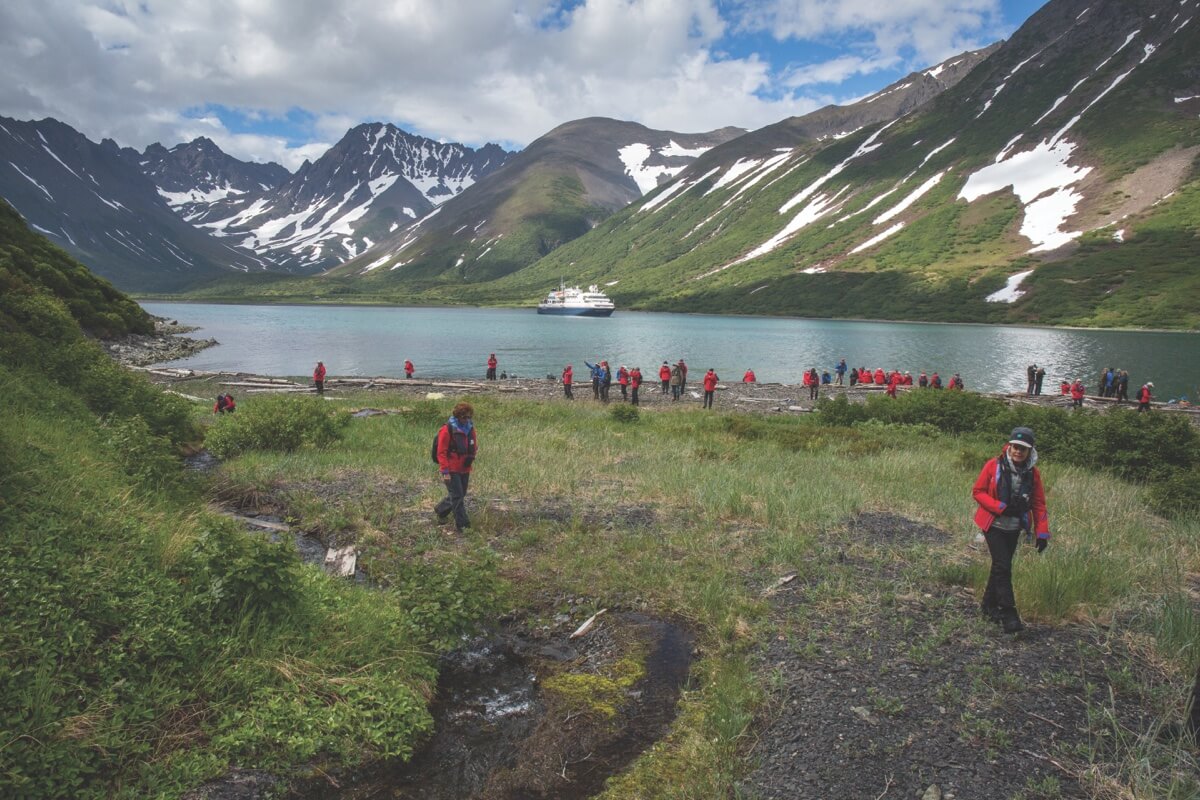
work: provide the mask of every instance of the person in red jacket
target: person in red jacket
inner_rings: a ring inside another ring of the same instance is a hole
[[[1148,382],[1140,388],[1137,396],[1138,404],[1138,412],[1142,412],[1150,410],[1150,405],[1152,398],[1152,390],[1154,386],[1153,382]]]
[[[1060,395],[1066,396],[1070,395],[1071,389],[1071,383],[1063,379],[1060,384]]]
[[[886,377],[885,372],[880,368],[876,368],[874,375],[874,383],[880,385],[884,385],[886,382]]]
[[[640,387],[643,381],[643,376],[639,366],[630,371],[629,377],[631,393],[631,403],[635,406],[639,405],[639,393]]]
[[[561,379],[566,399],[572,400],[573,398],[572,388],[573,380],[573,367],[569,363],[563,370]]]
[[[1027,427],[1016,427],[1000,455],[986,462],[973,486],[973,497],[978,506],[973,521],[983,532],[992,561],[988,581],[981,603],[981,613],[991,620],[999,622],[1007,633],[1018,633],[1024,626],[1017,611],[1012,584],[1012,561],[1018,545],[1021,531],[1036,536],[1036,549],[1039,554],[1046,550],[1050,536],[1044,489],[1037,465],[1034,431]]]
[[[681,394],[685,391],[688,368],[683,358],[679,358],[678,365],[680,369],[680,390]]]
[[[1081,378],[1076,378],[1070,388],[1070,393],[1072,400],[1072,406],[1076,408],[1082,408],[1086,390]]]
[[[742,383],[756,383],[757,381],[755,373],[752,369],[747,369],[743,376]]]
[[[820,376],[815,368],[810,368],[810,370],[806,373],[804,383],[809,389],[809,400],[818,400],[820,385]]]
[[[406,359],[404,363],[404,370],[406,379],[412,379],[414,371],[414,366],[411,360]]]
[[[447,490],[447,495],[434,509],[439,523],[446,523],[452,513],[457,530],[461,532],[470,525],[465,503],[472,466],[477,454],[477,435],[473,422],[473,408],[469,403],[460,402],[454,408],[446,424],[439,429],[436,449],[440,476]]]
[[[325,365],[320,361],[318,361],[313,373],[313,380],[317,390],[318,394],[323,394],[326,371]]]
[[[486,380],[496,380],[496,370],[498,365],[498,361],[494,353],[491,353],[486,361],[487,365]]]
[[[899,384],[899,377],[897,373],[893,373],[887,385],[886,392],[886,396],[893,398],[897,397],[897,387]]]
[[[910,372],[906,371],[901,381],[901,385],[912,386],[913,384],[913,378]]]
[[[667,361],[664,361],[659,370],[659,379],[661,383],[660,393],[667,394],[669,390],[669,385],[671,374],[671,369]]]
[[[866,367],[861,367],[859,374],[859,384],[873,384],[873,375]]]
[[[236,405],[231,394],[226,393],[222,395],[218,395],[213,409],[214,413],[232,413],[236,410]]]
[[[719,378],[711,367],[703,377],[703,386],[704,392],[703,407],[712,409],[715,391]]]
[[[617,372],[617,381],[621,391],[623,403],[628,400],[628,394],[627,392],[629,380],[629,373],[625,365],[621,365]]]

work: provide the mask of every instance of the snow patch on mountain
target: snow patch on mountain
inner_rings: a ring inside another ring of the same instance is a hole
[[[985,297],[986,302],[996,302],[1013,303],[1026,293],[1018,288],[1025,278],[1032,274],[1034,270],[1028,270],[1016,274],[1010,277],[1003,288]]]
[[[1014,154],[1003,160],[983,168],[971,174],[957,197],[972,202],[982,196],[1010,187],[1025,206],[1025,218],[1020,232],[1034,243],[1034,250],[1052,249],[1080,235],[1076,233],[1062,233],[1061,226],[1072,213],[1082,196],[1068,189],[1089,174],[1093,168],[1069,166],[1069,160],[1076,146],[1068,140],[1041,142],[1034,149]]]
[[[850,252],[853,254],[858,253],[870,248],[888,238],[898,232],[905,227],[905,223],[901,222],[894,225],[877,235],[855,247]]]
[[[947,172],[942,171],[928,179],[891,209],[885,212],[872,221],[875,226],[890,220],[903,212],[936,186],[942,179]]]
[[[656,151],[648,144],[634,143],[618,149],[619,158],[625,166],[625,171],[634,181],[644,196],[658,187],[662,177],[673,177],[680,173],[686,166],[648,165],[646,163]],[[658,150],[658,154],[664,156],[694,156],[706,152],[708,148],[685,149],[672,140],[668,145]]]

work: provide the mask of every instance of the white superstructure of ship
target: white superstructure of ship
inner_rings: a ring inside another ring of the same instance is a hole
[[[552,290],[538,306],[537,310],[539,314],[570,316],[609,317],[616,308],[611,299],[595,285],[590,285],[586,291],[582,290],[577,286],[568,287],[562,282],[557,290]]]

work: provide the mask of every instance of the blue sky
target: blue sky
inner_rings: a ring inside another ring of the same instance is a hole
[[[1045,2],[1035,0],[337,0],[8,0],[0,6],[0,57],[7,67],[0,88],[0,115],[24,119],[55,116],[95,140],[106,137],[140,149],[155,141],[171,146],[204,134],[239,159],[277,161],[294,170],[305,158],[316,158],[359,122],[386,121],[427,137],[478,146],[490,140],[516,150],[563,122],[592,115],[628,119],[659,129],[696,132],[730,125],[753,129],[833,103],[850,102],[953,55],[1007,37]]]

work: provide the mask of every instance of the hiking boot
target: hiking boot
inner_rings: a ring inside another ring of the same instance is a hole
[[[1003,632],[1009,634],[1014,634],[1026,629],[1015,608],[1002,611],[1001,622]]]

